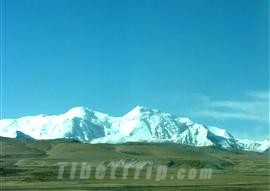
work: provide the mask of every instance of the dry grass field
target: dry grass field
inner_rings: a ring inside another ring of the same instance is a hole
[[[211,147],[196,148],[192,147],[174,144],[150,144],[134,143],[117,145],[105,144],[98,144],[94,145],[79,143],[74,141],[60,140],[40,141],[11,139],[1,137],[1,186],[2,190],[135,190],[133,191],[142,190],[249,190],[253,191],[270,190],[270,162],[268,153],[259,153],[239,151],[229,151]],[[113,161],[122,164],[130,164],[131,166],[139,162],[152,163],[152,171],[150,179],[146,179],[147,173],[147,168],[142,169],[137,179],[134,179],[136,172],[135,168],[130,168],[126,179],[122,179],[124,169],[121,165],[116,169],[114,179],[111,178],[111,168],[109,164]],[[86,179],[81,179],[80,174],[82,162],[86,162],[92,167],[90,177]],[[106,170],[102,179],[96,179],[95,169],[100,164],[106,166]],[[165,165],[167,169],[166,177],[161,180],[157,180],[158,168],[159,165]],[[212,169],[212,175],[210,179],[200,179],[200,169]],[[58,179],[59,166],[57,162],[66,162],[67,165],[64,170],[62,179]],[[77,166],[74,177],[70,178],[72,162],[76,162]],[[195,177],[189,178],[189,169],[196,169]],[[185,169],[185,173],[182,173],[183,177],[180,180],[177,175],[179,169]]]

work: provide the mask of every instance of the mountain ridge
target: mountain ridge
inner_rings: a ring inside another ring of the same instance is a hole
[[[144,142],[171,142],[199,147],[204,146],[216,146],[227,149],[236,149],[260,152],[264,152],[270,148],[270,140],[257,141],[237,139],[231,134],[227,130],[216,127],[208,126],[194,122],[190,119],[186,117],[177,117],[171,114],[156,109],[152,109],[141,106],[137,106],[123,116],[116,117],[81,106],[82,107],[75,107],[60,115],[45,115],[27,116],[16,119],[6,119],[0,120],[0,136],[16,138],[17,134],[24,135],[24,137],[38,139],[57,139],[61,138],[74,139],[82,142],[94,144],[99,143],[109,143]]]

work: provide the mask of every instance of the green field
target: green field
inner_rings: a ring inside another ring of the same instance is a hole
[[[270,190],[270,167],[269,154],[239,151],[229,151],[211,147],[197,148],[174,144],[145,144],[139,143],[115,145],[107,144],[99,144],[95,145],[78,143],[74,141],[60,140],[42,141],[20,140],[5,138],[1,138],[1,186],[2,190],[135,190],[224,190]],[[140,173],[138,179],[134,179],[135,173],[135,168],[131,164],[136,164],[141,161],[151,162],[153,169],[150,179],[146,179],[147,170],[146,166]],[[122,179],[124,168],[120,165],[116,170],[115,179],[111,179],[111,171],[108,165],[112,161],[131,165],[128,174],[127,179]],[[93,167],[89,179],[80,179],[81,163],[86,162]],[[95,176],[95,166],[102,164],[107,167],[104,178],[98,180]],[[167,165],[167,173],[165,179],[158,181],[156,180],[158,165]],[[212,169],[212,174],[211,179],[199,179],[199,173],[202,168]],[[67,162],[62,179],[58,179],[58,175],[59,167],[58,162]],[[74,178],[70,179],[71,163],[77,161],[77,168]],[[188,175],[190,169],[196,169],[197,173],[195,179],[190,179]],[[177,175],[178,169],[185,169],[184,178],[178,180]]]

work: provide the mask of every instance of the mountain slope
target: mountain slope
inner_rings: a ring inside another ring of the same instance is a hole
[[[270,139],[268,139],[270,138],[266,139],[262,141],[256,141],[255,143],[255,141],[243,139],[244,140],[238,139],[237,142],[239,146],[240,144],[240,146],[243,150],[252,151],[260,152],[264,152],[270,149]]]
[[[100,137],[105,135],[103,126],[105,125],[100,118],[107,116],[100,115],[100,113],[93,111],[83,107],[78,107],[72,109],[65,113],[60,115],[47,116],[47,115],[28,116],[17,119],[8,119],[0,120],[0,135],[8,137],[16,137],[16,131],[19,131],[36,139],[45,139],[68,138],[75,138],[81,141],[85,141]]]
[[[53,139],[64,138],[73,139],[89,143],[114,143],[137,142],[170,142],[195,146],[209,146],[214,145],[223,148],[239,149],[262,152],[266,150],[270,147],[269,140],[258,142],[235,139],[230,133],[223,129],[215,127],[209,127],[198,123],[194,123],[188,118],[182,118],[176,117],[168,113],[165,113],[155,109],[150,109],[145,107],[137,106],[122,117],[115,117],[102,113],[94,111],[85,107],[75,107],[63,114],[50,116],[46,115],[29,116],[16,119],[8,119],[0,120],[0,136],[15,138],[18,132],[25,137],[30,137],[36,139]]]

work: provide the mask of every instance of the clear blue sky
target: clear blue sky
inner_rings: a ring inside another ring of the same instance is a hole
[[[136,105],[142,105],[163,110],[179,116],[188,116],[195,121],[225,128],[241,138],[265,138],[269,132],[269,74],[268,45],[269,41],[268,20],[269,6],[267,0],[124,0],[3,0],[3,22],[3,118],[14,118],[25,115],[33,115],[42,113],[51,114],[62,113],[74,106],[85,106],[114,115],[122,115]]]

